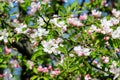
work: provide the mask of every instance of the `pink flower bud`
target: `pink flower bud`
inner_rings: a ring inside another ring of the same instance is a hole
[[[98,61],[94,60],[93,63],[93,64],[97,65],[95,64],[98,64]]]
[[[109,37],[107,36],[103,38],[105,39],[104,40],[108,41],[109,39]]]
[[[74,57],[74,54],[69,54],[70,57]]]
[[[92,10],[92,15],[96,17],[100,17],[101,16],[101,12],[94,10]]]
[[[8,48],[6,45],[4,49],[6,54],[9,54],[11,52],[11,48]]]
[[[49,70],[52,70],[52,66],[50,64],[48,67]]]
[[[60,74],[60,70],[55,70],[54,73],[55,71],[55,75],[59,75]]]
[[[102,56],[104,57],[102,57],[103,63],[108,63],[109,61],[109,57]]]
[[[70,16],[71,18],[75,17],[72,13]]]
[[[96,32],[101,32],[101,29],[96,29]]]
[[[40,9],[40,5],[38,5],[37,8],[38,11]]]
[[[38,46],[38,43],[36,41],[33,45],[34,47]]]
[[[3,78],[4,76],[4,74],[0,74],[0,78]]]
[[[113,9],[112,12],[112,14],[115,14],[116,13],[116,9]]]
[[[53,15],[54,18],[58,18],[59,16],[55,14],[56,15]]]
[[[38,72],[43,72],[44,68],[43,70],[42,66],[40,66],[37,68]]]
[[[94,30],[89,30],[88,33],[89,34],[91,35],[93,31]]]
[[[63,26],[62,29],[63,32],[67,31],[67,27],[65,26]]]
[[[44,67],[43,70],[44,73],[48,72],[48,68],[46,67]]]
[[[119,52],[120,51],[117,47],[117,49],[115,49],[115,52]]]
[[[43,0],[43,3],[47,3],[51,0]]]
[[[82,14],[84,15],[80,15],[79,18],[81,20],[86,20],[87,18],[87,14]]]
[[[14,19],[13,22],[17,24],[18,23],[20,22],[16,19]]]
[[[85,80],[91,80],[91,78],[89,74],[88,73],[85,77]]]

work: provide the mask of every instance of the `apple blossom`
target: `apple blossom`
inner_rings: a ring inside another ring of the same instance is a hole
[[[112,37],[113,39],[117,39],[118,38],[119,40],[120,36],[120,27],[116,27],[118,28],[116,30],[112,32]]]
[[[110,37],[109,36],[105,36],[104,39],[106,41],[108,41]]]
[[[109,57],[104,56],[102,57],[103,63],[108,63],[109,61]]]
[[[60,74],[60,70],[56,69],[57,70],[51,71],[51,75],[56,76]]]
[[[119,47],[120,43],[119,44],[120,38],[120,10],[114,9],[114,6],[119,9],[119,5],[109,3],[114,0],[111,0],[108,2],[105,0],[98,1],[94,0],[90,0],[90,4],[88,4],[80,6],[76,3],[63,7],[61,7],[65,0],[13,0],[9,0],[4,1],[2,0],[0,8],[1,9],[0,14],[0,56],[0,60],[1,64],[0,67],[8,67],[0,77],[2,77],[6,80],[11,79],[9,80],[14,80],[13,77],[16,79],[16,74],[12,70],[8,69],[9,67],[12,69],[20,68],[20,64],[19,61],[21,61],[22,68],[27,65],[26,69],[20,73],[23,79],[21,80],[32,79],[39,80],[40,78],[51,79],[66,79],[70,80],[73,79],[98,80],[102,80],[101,77],[106,78],[108,77],[114,80],[119,79],[120,73],[120,67],[119,63],[120,51]],[[25,52],[27,52],[29,47],[34,49],[32,57],[30,57],[31,61],[26,59],[27,56],[24,57]],[[30,41],[30,43],[24,42],[22,34],[26,35]],[[11,55],[6,55],[1,53],[5,53],[7,54],[11,53]],[[21,45],[17,45],[17,41],[18,43],[21,42]],[[24,48],[28,48],[23,53]],[[15,41],[16,45],[15,47],[13,46]],[[106,5],[110,5],[109,9]],[[110,12],[113,7],[112,14]],[[14,53],[13,47],[16,49]],[[41,65],[36,67],[39,63]],[[23,47],[22,51],[19,50]],[[9,12],[13,10],[13,13]],[[12,61],[11,58],[15,58]],[[25,78],[22,76],[28,76]],[[78,56],[79,57],[75,57],[75,55]],[[19,9],[16,11],[14,10]],[[32,46],[28,46],[31,45],[32,43]],[[85,14],[84,12],[85,9]]]
[[[59,47],[59,43],[61,43],[61,41],[58,43],[57,41],[59,40],[52,39],[47,42],[48,41],[42,41],[41,44],[43,45],[44,49],[43,50],[48,53],[50,54],[53,53],[56,55],[61,53],[57,48]],[[58,39],[59,39],[59,38],[58,37]]]
[[[71,58],[74,57],[74,54],[69,54],[69,55]]]
[[[98,29],[97,28],[95,25],[91,25],[90,30],[89,28],[88,34],[91,34]]]
[[[114,76],[113,80],[117,80],[115,79],[120,76],[120,68],[117,67],[117,63],[114,61],[113,60],[111,67],[110,65],[110,70],[109,71],[114,74]]]
[[[87,18],[87,14],[83,14],[79,16],[79,19],[82,20],[86,20]]]
[[[113,8],[112,10],[112,14],[116,17],[118,17],[116,18],[120,17],[120,11],[118,10],[117,12],[117,10]]]
[[[38,35],[37,36],[41,37],[42,36],[46,36],[49,32],[50,31],[46,31],[46,29],[39,27],[38,27],[37,31],[34,33]]]
[[[43,26],[45,23],[41,17],[40,16],[37,20],[37,22],[39,26]],[[44,19],[45,19],[45,18],[44,17]]]
[[[85,25],[84,24],[80,22],[81,21],[77,18],[68,18],[68,20],[67,20],[70,25],[78,27]]]
[[[28,60],[27,63],[29,67],[29,69],[33,69],[34,65],[34,62],[30,60]]]
[[[49,70],[52,70],[52,66],[50,64],[48,67]]]
[[[9,2],[17,2],[24,3],[24,0],[9,0]]]
[[[104,19],[101,19],[101,27],[102,29],[101,33],[105,34],[112,33],[113,29],[110,27],[113,26],[113,25],[110,20],[105,19],[107,18],[102,18]]]
[[[13,76],[10,69],[8,68],[4,70],[4,80],[9,80],[7,79],[12,80],[13,80]]]
[[[40,72],[43,72],[43,70],[42,66],[40,66],[36,69]]]
[[[11,67],[16,68],[20,67],[19,62],[16,60],[10,60],[10,62],[9,62],[11,65]]]
[[[3,78],[4,76],[4,74],[0,74],[0,78]]]
[[[87,80],[91,80],[90,74],[87,74],[87,76],[86,74],[84,79]]]
[[[100,11],[92,10],[92,15],[96,17],[100,17],[102,13]]]
[[[33,15],[36,11],[40,9],[40,2],[32,2],[31,5],[31,7],[30,11],[28,11],[30,15]]]
[[[6,54],[9,54],[11,52],[11,48],[8,48],[6,45],[4,49]]]
[[[110,19],[111,23],[114,25],[120,24],[119,23],[120,21],[118,21],[120,20],[114,17]]]
[[[49,0],[43,0],[42,4],[46,4],[47,3],[51,1]]]
[[[56,16],[56,17],[49,21],[52,23],[57,27],[61,28],[61,32],[63,33],[63,32],[67,31],[67,26],[64,21],[58,21],[60,18]],[[55,16],[55,15],[54,14],[54,16]]]
[[[2,29],[4,30],[0,30],[0,41],[3,40],[6,44],[8,41],[8,39],[7,39],[9,35],[6,29]]]
[[[18,34],[21,33],[27,33],[28,29],[26,24],[20,23],[22,24],[18,24],[20,25],[16,27],[15,30]],[[22,30],[25,29],[26,28],[26,30]]]
[[[46,67],[44,67],[43,70],[44,73],[48,72],[48,68]]]
[[[99,61],[95,60],[94,59],[93,64],[97,65],[99,63],[97,62]]]
[[[90,51],[88,50],[91,50],[87,48],[83,48],[83,47],[79,45],[79,46],[74,47],[74,49],[75,53],[79,56],[89,56],[90,55]]]
[[[101,5],[106,5],[107,4],[107,0],[102,0]]]

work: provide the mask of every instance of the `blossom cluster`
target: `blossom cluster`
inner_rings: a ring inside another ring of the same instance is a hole
[[[74,49],[75,53],[79,56],[89,56],[90,54],[90,49],[88,48],[83,48],[83,47],[79,45],[79,46],[74,47]]]
[[[62,46],[61,42],[62,44],[63,40],[60,38],[56,38],[58,39],[52,39],[48,41],[43,40],[41,43],[43,47],[44,52],[46,52],[50,54],[53,53],[56,55],[62,53],[58,50],[59,46]]]
[[[114,31],[113,30],[112,37],[114,39],[118,39],[116,38],[120,39],[120,27],[116,27],[118,28]]]
[[[50,20],[51,23],[54,24],[56,27],[61,28],[61,32],[63,33],[64,32],[67,31],[67,26],[64,21],[59,21],[60,18],[59,17],[57,17],[57,15],[54,15],[55,18],[54,18]],[[56,17],[55,16],[56,16]]]
[[[109,77],[114,80],[119,79],[120,75],[120,67],[119,63],[120,51],[120,14],[120,10],[113,8],[110,10],[111,14],[104,15],[104,12],[99,10],[105,10],[97,8],[92,8],[85,6],[90,4],[83,5],[83,9],[81,6],[80,14],[75,14],[74,10],[79,10],[76,2],[72,7],[68,5],[67,8],[60,7],[59,3],[56,4],[57,0],[55,1],[56,5],[51,2],[53,0],[30,0],[30,4],[26,4],[28,0],[8,0],[12,2],[11,3],[9,8],[13,8],[17,5],[20,9],[18,11],[17,17],[14,19],[7,19],[10,17],[3,11],[7,11],[8,9],[3,10],[2,14],[0,13],[1,18],[0,19],[1,24],[0,27],[0,45],[0,58],[0,62],[4,65],[8,64],[8,68],[6,69],[3,74],[0,74],[0,79],[1,77],[7,80],[7,77],[13,80],[14,71],[10,70],[9,68],[14,69],[20,68],[21,64],[27,67],[26,72],[21,74],[28,74],[31,70],[30,74],[34,74],[30,76],[30,80],[35,79],[45,78],[49,79],[67,79],[69,80],[74,79],[78,80],[82,79],[89,80],[101,80],[101,77]],[[27,57],[20,49],[24,49],[25,47],[26,52],[32,49],[34,49],[30,60]],[[101,3],[104,7],[108,7],[107,1],[105,0],[101,1]],[[19,53],[14,53],[13,49],[22,53],[22,56],[19,56]],[[29,44],[26,40],[24,43],[24,38],[23,33],[27,37]],[[86,10],[84,13],[84,8],[89,9],[88,14]],[[63,11],[60,15],[58,11]],[[63,3],[68,0],[62,0]],[[26,14],[23,13],[26,9]],[[90,3],[94,6],[96,4]],[[76,6],[73,10],[73,6]],[[14,6],[14,2],[16,3]],[[65,15],[62,13],[66,13]]]
[[[50,73],[51,76],[56,76],[60,74],[60,70],[58,69],[53,70],[52,67],[53,66],[44,67],[40,66],[37,68],[38,72],[49,73]]]
[[[6,43],[8,42],[8,38],[7,38],[9,35],[6,29],[2,30],[0,30],[0,34],[1,32],[0,37],[0,41],[3,40],[4,40],[5,44]]]
[[[77,18],[71,17],[73,18],[68,18],[68,23],[73,26],[79,27],[85,25]]]

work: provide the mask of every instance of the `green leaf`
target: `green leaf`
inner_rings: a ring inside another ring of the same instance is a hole
[[[2,52],[2,47],[0,47],[0,52]]]
[[[67,49],[64,47],[59,46],[58,50],[59,50],[63,53],[67,54]]]
[[[7,68],[7,65],[2,64],[1,66],[0,64],[0,68]]]
[[[38,74],[38,72],[36,68],[33,68],[33,72],[37,74]]]
[[[31,77],[30,80],[34,80],[38,77],[35,75]]]
[[[74,2],[71,6],[71,8],[70,6],[71,10],[75,8],[78,4],[77,0],[76,2],[75,0]]]
[[[38,79],[36,80],[43,80],[41,79],[46,80],[47,80],[49,79],[45,77],[41,77]]]
[[[37,57],[42,55],[43,53],[43,51],[41,50],[39,50],[37,51],[33,54],[31,59],[34,60],[36,60]]]

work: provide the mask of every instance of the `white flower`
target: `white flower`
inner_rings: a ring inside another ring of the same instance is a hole
[[[114,32],[113,30],[112,37],[114,39],[120,38],[120,27],[118,27]]]
[[[16,60],[12,60],[10,61],[11,67],[16,68],[20,67],[19,62]]]
[[[74,47],[74,49],[75,53],[79,56],[89,56],[90,54],[89,50],[91,49],[80,47],[82,46],[78,46]]]
[[[57,27],[61,28],[61,31],[62,33],[66,31],[67,30],[67,26],[64,21],[59,21],[58,23],[58,19],[60,18],[55,18],[50,21],[52,23]]]
[[[114,77],[113,80],[117,80],[115,79],[120,76],[120,68],[117,67],[117,63],[114,61],[113,60],[111,67],[110,65],[110,70],[109,70],[113,75],[114,73]]]
[[[119,22],[119,20],[114,17],[115,18],[111,18],[110,20],[113,25],[117,25]]]
[[[27,63],[29,67],[29,69],[32,69],[34,65],[34,62],[30,60],[27,60]]]
[[[40,25],[38,26],[43,26],[45,24],[42,18],[40,16],[38,20],[37,21],[37,23]]]
[[[118,9],[118,11],[115,9],[113,9],[112,12],[113,15],[118,18],[119,16],[120,18],[120,11]]]
[[[110,33],[114,30],[111,28],[110,29],[111,25],[112,27],[113,25],[110,20],[108,20],[105,18],[104,17],[101,21],[101,25],[102,31],[100,31],[104,34]]]
[[[90,33],[94,32],[95,30],[96,32],[96,28],[97,29],[95,25],[91,25],[89,32]]]
[[[42,41],[41,44],[43,45],[44,49],[43,48],[44,52],[50,53],[48,54],[54,53],[56,55],[62,53],[58,50],[59,44],[59,43],[63,42],[58,38],[59,39],[54,40],[56,39],[52,39],[48,41]],[[60,42],[57,42],[58,41]]]
[[[17,2],[24,3],[24,0],[12,0],[12,2]]]
[[[92,10],[92,15],[96,17],[100,17],[102,13],[100,11]]]
[[[15,31],[18,33],[27,33],[28,28],[27,30],[27,25],[22,23],[20,24],[19,25],[19,26],[15,28]],[[25,30],[23,30],[24,28]],[[25,28],[26,28],[26,29],[25,29]]]
[[[10,35],[8,34],[6,29],[2,30],[4,31],[0,30],[0,41],[3,40],[4,40],[5,43],[9,42],[8,41],[7,37]]]
[[[4,80],[14,80],[13,77],[13,76],[10,69],[8,68],[4,70]]]
[[[78,18],[68,18],[68,20],[67,20],[70,25],[79,27],[84,25],[83,24],[83,22],[82,24]]]
[[[106,17],[102,19],[101,20],[101,26],[104,27],[109,27],[113,26],[113,25],[110,20],[107,20]]]
[[[38,29],[36,33],[39,37],[44,36],[46,36],[49,32],[50,31],[46,31],[46,29],[39,27],[38,28]]]
[[[85,78],[83,79],[87,80],[91,80],[91,78],[89,74],[85,75]]]
[[[102,57],[103,63],[108,63],[109,61],[109,57],[104,56]]]
[[[31,15],[33,15],[38,9],[39,11],[40,6],[40,2],[35,3],[37,2],[32,2],[31,5],[31,9],[29,13]]]
[[[36,9],[40,8],[40,2],[35,3],[37,2],[32,2],[31,4],[31,8],[35,8]]]
[[[83,14],[79,16],[79,19],[82,20],[86,20],[88,16],[87,14]]]

